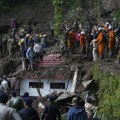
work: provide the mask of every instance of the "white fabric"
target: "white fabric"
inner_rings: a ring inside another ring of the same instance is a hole
[[[38,44],[36,44],[33,49],[35,53],[37,53],[41,52],[42,46],[41,46]]]
[[[94,40],[91,40],[93,41],[89,44],[93,46],[92,54],[93,56],[93,61],[96,61],[97,59],[97,46],[95,38]]]
[[[4,79],[1,83],[3,89],[6,90],[8,89],[8,82],[5,80]]]

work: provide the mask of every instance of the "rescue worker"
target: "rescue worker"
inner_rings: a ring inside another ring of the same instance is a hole
[[[112,26],[109,26],[109,41],[108,45],[109,53],[109,57],[114,57],[115,51],[115,34],[113,30],[112,31]]]
[[[41,43],[39,44],[41,44],[43,49],[46,48],[46,36],[47,38],[46,34],[43,34],[43,35],[41,39]]]
[[[40,39],[37,33],[33,38],[34,43],[40,43]]]
[[[12,104],[11,108],[12,107],[18,112],[24,108],[24,103],[21,97],[15,97],[14,100],[13,99],[11,106]]]
[[[27,68],[26,55],[27,49],[24,43],[25,40],[22,38],[20,44],[20,49],[22,61],[22,68],[24,72],[25,70],[26,72]]]
[[[22,116],[23,120],[40,120],[38,113],[32,106],[32,104],[33,100],[29,97],[28,97],[24,99],[24,104],[25,108],[24,108],[20,111],[19,112],[20,115]]]
[[[33,45],[34,45],[34,41],[32,36],[31,35],[28,39],[28,46]]]
[[[98,47],[97,46],[96,39],[93,39],[90,44],[90,46],[91,44],[93,48],[92,53],[93,57],[93,61],[96,61],[98,57],[97,50]]]
[[[100,26],[98,29],[99,33],[97,39],[96,38],[96,42],[98,46],[99,59],[100,57],[102,59],[104,55],[105,42],[104,41],[104,35],[102,31],[102,28]]]
[[[8,97],[5,93],[1,92],[0,93],[0,120],[12,120],[10,119],[17,120],[22,120],[22,118],[20,116],[14,109],[7,106],[6,105],[7,100],[8,102]]]
[[[55,99],[53,95],[51,95],[48,97],[49,101],[48,105],[45,106],[41,119],[41,120],[45,120],[43,119],[48,120],[57,120],[58,117],[58,120],[61,120],[61,116],[59,111],[59,107],[54,101]]]
[[[104,29],[107,33],[108,32],[109,24],[111,23],[107,22],[106,23],[104,27]]]
[[[30,34],[26,34],[25,39],[24,37],[25,41],[25,46],[28,47],[28,40],[30,36]]]
[[[84,54],[86,53],[86,42],[85,33],[86,32],[82,31],[80,37],[80,41],[81,53]]]
[[[33,50],[35,54],[35,58],[40,58],[42,60],[44,53],[44,48],[43,50],[42,46],[37,43],[35,43]]]
[[[72,100],[72,103],[73,107],[68,110],[70,111],[68,111],[66,120],[88,120],[87,114],[82,104],[84,103],[80,104],[82,103],[80,103],[78,98],[76,97],[75,96]]]
[[[73,52],[75,47],[75,33],[73,28],[72,31],[69,32],[69,35],[68,46],[70,50],[70,52]]]
[[[29,61],[29,63],[28,70],[32,70],[33,72],[33,64],[34,54],[33,47],[32,43],[28,49],[27,48],[26,56]]]

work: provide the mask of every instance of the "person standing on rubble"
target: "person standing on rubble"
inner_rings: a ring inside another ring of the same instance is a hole
[[[75,96],[72,100],[72,103],[73,107],[68,110],[70,111],[68,111],[66,120],[88,120],[87,114],[83,106],[85,105],[83,105],[83,101],[81,102],[78,101],[80,100],[76,97]]]
[[[33,45],[32,43],[28,49],[27,48],[26,56],[29,61],[29,63],[28,70],[32,70],[33,72],[33,62],[34,56]]]
[[[54,102],[54,98],[55,99],[53,95],[52,95],[48,97],[49,101],[48,105],[46,105],[42,115],[41,120],[45,120],[43,119],[48,120],[57,120],[58,117],[58,120],[61,120],[61,116],[59,110],[59,106]]]

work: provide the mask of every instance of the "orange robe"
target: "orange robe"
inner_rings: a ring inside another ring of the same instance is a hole
[[[80,46],[86,46],[86,40],[85,35],[80,35]]]
[[[101,32],[100,32],[96,40],[96,41],[98,45],[99,57],[102,57],[104,53],[105,44],[104,41],[104,34]]]
[[[108,47],[109,49],[114,48],[115,42],[115,34],[113,30],[111,30],[109,34],[109,42]]]
[[[69,34],[68,47],[69,48],[73,47],[74,49],[75,45],[75,32],[70,32]]]

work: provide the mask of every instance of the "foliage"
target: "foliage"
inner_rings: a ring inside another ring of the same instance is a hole
[[[120,9],[118,9],[115,13],[115,17],[118,23],[120,24]]]
[[[98,80],[99,82],[99,86],[100,92],[98,96],[99,100],[99,107],[103,107],[102,108],[99,112],[99,114],[100,116],[102,112],[105,113],[105,117],[104,120],[119,120],[120,116],[119,105],[120,107],[120,74],[112,74],[108,72],[106,72],[100,69],[99,68],[96,64],[93,69],[94,79]]]
[[[60,34],[60,30],[62,23],[64,20],[66,10],[70,7],[71,3],[75,0],[68,0],[70,1],[66,0],[53,0],[54,9],[55,13],[54,16],[54,22],[55,34],[58,35]]]
[[[0,0],[0,14],[4,13],[9,10],[9,5],[8,5],[6,0]]]

